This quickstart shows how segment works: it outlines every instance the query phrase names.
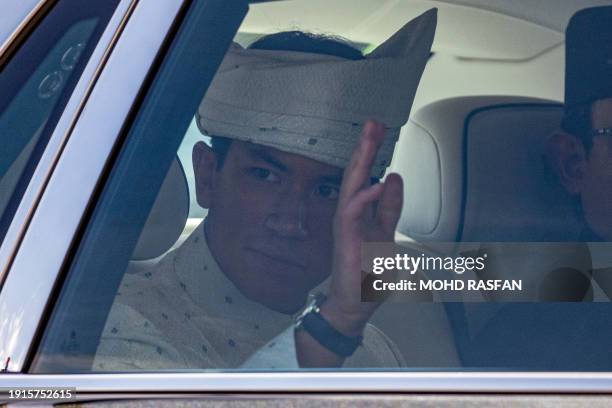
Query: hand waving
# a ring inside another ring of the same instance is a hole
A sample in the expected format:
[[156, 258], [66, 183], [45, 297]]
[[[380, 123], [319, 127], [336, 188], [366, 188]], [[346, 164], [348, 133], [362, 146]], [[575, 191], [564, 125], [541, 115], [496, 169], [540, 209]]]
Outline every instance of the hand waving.
[[403, 186], [401, 177], [396, 174], [388, 174], [384, 182], [372, 184], [370, 180], [371, 169], [384, 137], [384, 125], [369, 120], [364, 126], [360, 140], [344, 173], [339, 200], [334, 220], [334, 253], [331, 285], [324, 311], [333, 320], [337, 322], [339, 329], [345, 331], [347, 335], [358, 335], [379, 304], [361, 302], [361, 283], [363, 278], [361, 268], [361, 260], [362, 242], [393, 242], [395, 230], [401, 213], [403, 198]]

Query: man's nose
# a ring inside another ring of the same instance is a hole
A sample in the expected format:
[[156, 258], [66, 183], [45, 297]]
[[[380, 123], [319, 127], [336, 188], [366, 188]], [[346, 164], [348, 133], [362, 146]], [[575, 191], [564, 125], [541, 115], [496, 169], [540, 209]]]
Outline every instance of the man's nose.
[[266, 227], [281, 237], [287, 238], [304, 240], [310, 235], [307, 226], [307, 196], [301, 188], [289, 188], [281, 194], [279, 194], [265, 222]]

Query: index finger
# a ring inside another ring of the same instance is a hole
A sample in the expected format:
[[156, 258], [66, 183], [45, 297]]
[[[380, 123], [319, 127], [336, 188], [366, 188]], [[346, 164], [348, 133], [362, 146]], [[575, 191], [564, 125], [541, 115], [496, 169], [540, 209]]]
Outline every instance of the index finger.
[[351, 159], [344, 172], [342, 183], [340, 190], [339, 203], [341, 204], [352, 197], [363, 188], [369, 185], [370, 175], [375, 158], [384, 138], [384, 125], [369, 119], [365, 124], [362, 131], [359, 142], [352, 154]]

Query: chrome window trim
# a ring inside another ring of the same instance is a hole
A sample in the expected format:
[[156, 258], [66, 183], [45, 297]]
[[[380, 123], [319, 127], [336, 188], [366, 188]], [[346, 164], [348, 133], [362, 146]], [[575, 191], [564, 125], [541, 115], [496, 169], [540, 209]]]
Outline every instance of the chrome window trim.
[[53, 168], [70, 133], [102, 68], [113, 44], [123, 25], [130, 9], [138, 0], [121, 0], [119, 4], [101, 37], [78, 81], [49, 140], [23, 195], [0, 247], [0, 291], [3, 281], [25, 232], [33, 211], [43, 192]]
[[[139, 4], [123, 35], [86, 104], [44, 193], [40, 205], [24, 238], [0, 297], [0, 316], [11, 316], [0, 327], [0, 369], [9, 356], [8, 371], [21, 371], [47, 301], [75, 232], [127, 115], [152, 62], [184, 0], [164, 0], [156, 2], [148, 0]], [[448, 372], [271, 372], [267, 373], [217, 372], [210, 373], [76, 374], [54, 375], [8, 374], [0, 376], [0, 387], [18, 388], [27, 387], [77, 387], [77, 393], [96, 393], [97, 398], [104, 398], [103, 393], [112, 393], [109, 397], [117, 398], [118, 394], [144, 392], [153, 397], [156, 393], [209, 392], [360, 392], [521, 393], [612, 393], [612, 373]], [[44, 155], [48, 170], [57, 152], [57, 148], [71, 128], [73, 116], [64, 112], [52, 137], [56, 144], [54, 149], [47, 148]], [[93, 75], [96, 69], [89, 63], [77, 87], [82, 93], [78, 99], [74, 93], [68, 105], [75, 109], [71, 112], [76, 115], [82, 97], [86, 94], [88, 81], [84, 81], [85, 73]], [[123, 58], [134, 56], [129, 44], [146, 48], [145, 57], [137, 59], [127, 68]], [[155, 25], [161, 29], [151, 37], [148, 25]], [[36, 176], [44, 178], [46, 174], [38, 165]], [[103, 57], [98, 47], [92, 56]], [[88, 157], [84, 152], [104, 152]], [[45, 265], [37, 263], [41, 258], [45, 260]], [[61, 123], [65, 132], [58, 132]], [[42, 251], [46, 255], [37, 258]], [[104, 112], [99, 114], [102, 105]]]
[[0, 295], [0, 314], [3, 318], [0, 327], [0, 365], [12, 373], [22, 371], [29, 351], [53, 288], [80, 222], [125, 121], [156, 56], [185, 0], [140, 1], [135, 8], [95, 85], [70, 136], [45, 189], [11, 266]]
[[197, 392], [400, 392], [429, 393], [551, 393], [560, 394], [583, 393], [612, 393], [612, 373], [574, 373], [560, 372], [556, 373], [496, 372], [275, 372], [263, 373], [233, 372], [218, 373], [101, 374], [29, 375], [7, 375], [0, 378], [0, 386], [13, 388], [30, 387], [76, 387], [77, 394], [94, 393], [124, 393], [147, 393], [151, 394]]
[[22, 20], [11, 33], [0, 45], [0, 69], [7, 62], [12, 50], [19, 46], [19, 44], [27, 35], [32, 30], [33, 30], [40, 20], [41, 17], [54, 5], [57, 0], [39, 0], [38, 2]]
[[0, 16], [0, 50], [5, 49], [21, 25], [25, 24], [25, 21], [29, 19], [36, 7], [40, 5], [43, 0], [7, 0], [2, 2], [3, 6], [3, 12]]

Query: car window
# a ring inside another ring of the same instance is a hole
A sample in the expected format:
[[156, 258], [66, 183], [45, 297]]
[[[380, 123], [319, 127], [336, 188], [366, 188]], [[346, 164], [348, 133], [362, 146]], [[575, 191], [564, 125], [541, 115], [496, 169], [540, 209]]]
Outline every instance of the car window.
[[[211, 36], [206, 3], [192, 4], [140, 107], [68, 265], [66, 276], [30, 367], [35, 373], [224, 370], [385, 370], [610, 371], [610, 247], [612, 213], [600, 194], [612, 185], [611, 166], [607, 160], [608, 94], [594, 105], [595, 129], [572, 129], [574, 92], [567, 93], [566, 77], [587, 88], [589, 74], [565, 55], [565, 26], [575, 24], [588, 31], [606, 11], [597, 8], [570, 24], [571, 15], [587, 5], [564, 8], [551, 17], [538, 8], [534, 18], [524, 11], [440, 5], [438, 10], [398, 1], [382, 11], [365, 3], [353, 10], [348, 2], [318, 3], [330, 13], [313, 12], [310, 2], [281, 1], [252, 5], [241, 26], [213, 26], [217, 32]], [[222, 9], [237, 21], [243, 11], [238, 5]]]
[[0, 139], [3, 147], [0, 152], [0, 243], [3, 238], [21, 197], [54, 127], [98, 39], [118, 2], [113, 1], [97, 5], [85, 10], [79, 2], [61, 1], [51, 10], [0, 71]]
[[[110, 200], [96, 211], [102, 217], [128, 217], [112, 225], [118, 226], [127, 221], [126, 235], [117, 236], [115, 231], [106, 228], [89, 230], [88, 234], [96, 234], [92, 242], [109, 238], [117, 244], [113, 250], [117, 256], [102, 256], [103, 264], [86, 255], [97, 251], [96, 246], [84, 247], [76, 257], [86, 262], [78, 268], [92, 272], [94, 268], [98, 270], [79, 283], [60, 295], [67, 301], [52, 319], [56, 328], [48, 331], [34, 362], [37, 371], [66, 371], [87, 369], [91, 367], [108, 313], [129, 261], [133, 258], [142, 260], [146, 266], [164, 244], [172, 245], [184, 227], [189, 203], [186, 184], [181, 165], [175, 159], [178, 147], [193, 118], [194, 111], [201, 99], [233, 36], [246, 9], [245, 2], [228, 3], [215, 0], [206, 0], [191, 4], [148, 93], [127, 137], [127, 142], [119, 160], [125, 164], [113, 168], [113, 175], [126, 171], [136, 177], [112, 177], [115, 182], [128, 180], [130, 185], [110, 184], [102, 194], [110, 198], [119, 194], [127, 201]], [[150, 239], [146, 237], [138, 243], [142, 227], [152, 215], [153, 229], [161, 233]], [[154, 204], [161, 188], [164, 192], [169, 206]], [[133, 168], [135, 162], [126, 158], [134, 154], [146, 159]], [[145, 192], [141, 183], [131, 184], [137, 180], [146, 180]], [[161, 227], [154, 213], [161, 215]], [[84, 314], [77, 313], [75, 308], [88, 311]], [[166, 217], [173, 220], [170, 224], [165, 222]], [[152, 165], [157, 174], [151, 173]], [[76, 276], [82, 275], [75, 269]], [[96, 281], [89, 280], [96, 275]], [[84, 300], [86, 304], [76, 305]]]

